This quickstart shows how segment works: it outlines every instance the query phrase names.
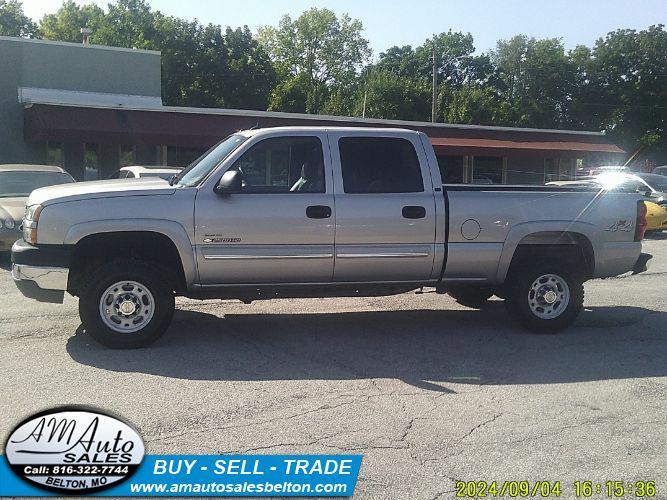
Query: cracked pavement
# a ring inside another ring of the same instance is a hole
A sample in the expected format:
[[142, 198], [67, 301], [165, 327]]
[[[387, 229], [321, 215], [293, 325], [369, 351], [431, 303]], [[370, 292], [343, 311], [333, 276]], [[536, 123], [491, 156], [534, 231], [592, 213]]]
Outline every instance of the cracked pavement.
[[586, 308], [573, 328], [556, 336], [536, 336], [520, 330], [509, 321], [501, 301], [493, 299], [482, 311], [459, 306], [451, 298], [430, 293], [377, 298], [277, 300], [246, 305], [233, 301], [178, 299], [174, 323], [163, 339], [149, 349], [116, 352], [96, 345], [79, 326], [76, 298], [66, 297], [65, 305], [40, 304], [23, 298], [13, 285], [6, 264], [0, 274], [4, 313], [0, 319], [0, 390], [3, 395], [0, 428], [3, 439], [15, 423], [38, 410], [61, 404], [90, 404], [119, 413], [141, 430], [149, 453], [363, 453], [363, 461], [355, 498], [453, 498], [454, 480], [561, 480], [564, 492], [561, 498], [573, 498], [572, 480], [656, 480], [659, 497], [667, 498], [667, 284], [667, 238], [666, 234], [645, 242], [644, 249], [654, 255], [648, 273], [586, 283]]

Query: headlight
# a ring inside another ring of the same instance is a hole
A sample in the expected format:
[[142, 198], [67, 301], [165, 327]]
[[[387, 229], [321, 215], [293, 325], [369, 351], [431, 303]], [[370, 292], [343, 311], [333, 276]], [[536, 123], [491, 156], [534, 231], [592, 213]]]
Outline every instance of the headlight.
[[13, 219], [9, 218], [4, 220], [4, 225], [8, 230], [14, 229], [15, 225], [15, 223]]
[[32, 221], [37, 222], [39, 218], [39, 216], [44, 206], [40, 205], [32, 205], [26, 207], [25, 215], [24, 219]]
[[27, 206], [26, 209], [25, 216], [23, 222], [23, 238], [27, 243], [34, 244], [37, 242], [37, 229], [39, 217], [44, 206], [38, 205]]

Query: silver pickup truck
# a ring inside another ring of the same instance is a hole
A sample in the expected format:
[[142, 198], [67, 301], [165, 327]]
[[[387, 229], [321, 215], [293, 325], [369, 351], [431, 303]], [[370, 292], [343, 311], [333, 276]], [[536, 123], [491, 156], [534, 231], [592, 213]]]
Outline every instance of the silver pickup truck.
[[116, 180], [80, 183], [39, 189], [30, 194], [23, 224], [23, 238], [12, 246], [13, 278], [24, 295], [38, 300], [61, 302], [65, 291], [79, 298], [79, 313], [85, 329], [99, 342], [115, 348], [140, 347], [155, 341], [170, 325], [177, 294], [193, 298], [236, 298], [245, 302], [280, 297], [321, 297], [391, 295], [431, 286], [467, 305], [479, 305], [494, 294], [505, 299], [509, 311], [525, 326], [537, 332], [554, 333], [572, 324], [582, 307], [584, 281], [644, 270], [650, 255], [640, 253], [646, 222], [641, 195], [591, 190], [545, 187], [442, 184], [437, 160], [426, 134], [398, 129], [295, 127], [243, 131], [227, 137], [169, 182], [161, 179]]

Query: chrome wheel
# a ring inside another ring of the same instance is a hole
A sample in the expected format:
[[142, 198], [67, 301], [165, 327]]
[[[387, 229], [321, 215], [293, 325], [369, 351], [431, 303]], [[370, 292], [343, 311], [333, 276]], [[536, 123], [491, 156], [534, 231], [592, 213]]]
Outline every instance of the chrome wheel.
[[144, 328], [151, 320], [155, 312], [155, 301], [150, 291], [143, 284], [133, 281], [120, 281], [107, 288], [100, 298], [99, 312], [104, 324], [115, 332], [124, 333], [134, 333]]
[[552, 319], [557, 317], [564, 312], [568, 305], [570, 300], [570, 291], [566, 281], [560, 276], [553, 274], [544, 274], [536, 279], [529, 288], [528, 295], [528, 303], [533, 314], [539, 318], [544, 319]]

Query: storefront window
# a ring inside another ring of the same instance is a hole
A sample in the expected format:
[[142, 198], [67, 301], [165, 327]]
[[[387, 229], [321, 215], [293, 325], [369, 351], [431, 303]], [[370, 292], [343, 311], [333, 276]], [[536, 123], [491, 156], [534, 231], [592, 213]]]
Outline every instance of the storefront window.
[[63, 147], [63, 143], [59, 142], [52, 142], [48, 141], [47, 144], [47, 164], [49, 165], [63, 167], [64, 165]]
[[100, 180], [99, 145], [85, 144], [84, 155], [84, 181]]
[[473, 184], [503, 184], [503, 157], [475, 156], [473, 160]]
[[447, 156], [438, 156], [437, 159], [440, 171], [442, 182], [448, 184], [463, 183], [464, 179], [464, 156], [453, 156], [449, 155]]
[[544, 182], [546, 183], [555, 181], [559, 180], [558, 177], [558, 160], [553, 158], [544, 158]]
[[129, 166], [135, 164], [135, 150], [134, 146], [130, 145], [120, 145], [120, 167]]

